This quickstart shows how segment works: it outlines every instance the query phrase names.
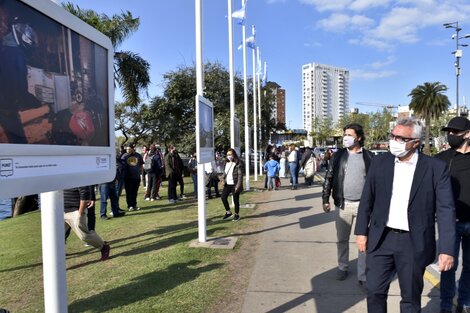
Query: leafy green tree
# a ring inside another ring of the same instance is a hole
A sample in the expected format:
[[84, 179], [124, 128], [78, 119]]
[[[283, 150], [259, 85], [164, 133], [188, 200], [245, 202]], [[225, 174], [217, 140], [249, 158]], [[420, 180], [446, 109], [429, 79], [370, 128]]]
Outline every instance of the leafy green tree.
[[447, 90], [447, 86], [438, 82], [431, 83], [426, 81], [423, 85], [419, 85], [413, 89], [409, 95], [412, 97], [409, 107], [412, 109], [417, 116], [425, 120], [425, 140], [424, 153], [428, 155], [430, 154], [430, 150], [429, 141], [431, 120], [437, 119], [447, 111], [450, 105], [450, 102], [447, 96], [443, 94]]
[[99, 14], [93, 10], [83, 9], [70, 2], [62, 3], [62, 6], [71, 13], [109, 37], [115, 50], [114, 57], [114, 75], [115, 81], [120, 88], [127, 104], [133, 106], [137, 106], [141, 101], [140, 94], [147, 91], [150, 81], [149, 71], [150, 67], [149, 63], [137, 54], [129, 51], [118, 51], [117, 48], [132, 34], [137, 31], [140, 24], [140, 19], [133, 17], [131, 12], [127, 11], [120, 14], [116, 14], [111, 17], [105, 14]]
[[314, 145], [318, 145], [322, 146], [326, 145], [327, 139], [333, 137], [336, 131], [332, 118], [328, 117], [321, 119], [315, 116], [312, 120], [312, 130], [309, 135], [312, 136], [314, 140]]
[[261, 91], [261, 126], [261, 139], [260, 137], [261, 148], [266, 147], [270, 139], [270, 134], [278, 130], [285, 130], [285, 125], [277, 125], [276, 120], [271, 114], [273, 112], [276, 101], [275, 96], [275, 90], [282, 87], [274, 82], [268, 81]]
[[[196, 84], [196, 74], [194, 66], [180, 66], [174, 71], [163, 74], [164, 88], [163, 96], [152, 99], [149, 109], [154, 112], [152, 128], [153, 132], [152, 136], [154, 140], [163, 144], [175, 143], [181, 151], [190, 152], [195, 150], [195, 106]], [[204, 67], [204, 77], [205, 81], [204, 97], [210, 100], [214, 107], [214, 136], [216, 149], [226, 149], [230, 144], [230, 97], [229, 72], [219, 63], [207, 63]], [[236, 116], [240, 119], [242, 136], [244, 128], [243, 109], [243, 85], [241, 79], [235, 76], [235, 102]]]

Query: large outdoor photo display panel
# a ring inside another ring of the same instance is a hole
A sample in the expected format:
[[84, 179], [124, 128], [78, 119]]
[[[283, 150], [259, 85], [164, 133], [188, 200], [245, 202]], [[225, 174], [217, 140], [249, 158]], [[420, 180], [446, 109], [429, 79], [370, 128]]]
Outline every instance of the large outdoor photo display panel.
[[[115, 172], [113, 77], [112, 70], [113, 48], [109, 39], [50, 0], [0, 0], [0, 189], [0, 198], [57, 190], [113, 180]], [[12, 191], [18, 183], [19, 191]]]
[[213, 106], [211, 102], [207, 99], [203, 97], [198, 95], [196, 98], [196, 137], [197, 155], [197, 159], [199, 163], [206, 163], [210, 162], [214, 160], [214, 140], [213, 117]]

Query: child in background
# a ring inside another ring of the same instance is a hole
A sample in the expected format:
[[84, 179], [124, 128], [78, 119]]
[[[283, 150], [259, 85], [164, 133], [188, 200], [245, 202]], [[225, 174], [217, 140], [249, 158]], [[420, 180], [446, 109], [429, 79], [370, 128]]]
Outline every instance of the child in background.
[[275, 184], [275, 179], [280, 168], [279, 162], [278, 162], [274, 159], [275, 155], [271, 153], [269, 156], [269, 161], [264, 164], [264, 168], [267, 172], [268, 182], [268, 190], [274, 190], [276, 189]]

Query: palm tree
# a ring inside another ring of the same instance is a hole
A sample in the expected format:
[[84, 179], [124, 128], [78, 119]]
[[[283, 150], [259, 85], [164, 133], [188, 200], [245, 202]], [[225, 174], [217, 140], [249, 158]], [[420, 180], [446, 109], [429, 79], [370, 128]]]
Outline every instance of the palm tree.
[[105, 14], [99, 14], [92, 10], [82, 9], [70, 2], [61, 4], [65, 9], [109, 37], [113, 45], [115, 51], [114, 56], [114, 75], [115, 81], [120, 88], [127, 103], [132, 106], [137, 106], [140, 102], [140, 91], [146, 91], [150, 83], [149, 71], [150, 67], [149, 63], [137, 54], [127, 51], [118, 51], [117, 49], [122, 43], [126, 39], [137, 30], [140, 24], [140, 19], [133, 17], [131, 12], [127, 11], [120, 14], [110, 17]]
[[423, 85], [419, 85], [413, 89], [408, 96], [412, 97], [409, 107], [414, 111], [417, 116], [425, 120], [425, 140], [424, 153], [428, 155], [430, 154], [429, 142], [429, 138], [431, 119], [437, 119], [449, 109], [450, 102], [447, 96], [443, 94], [448, 89], [447, 86], [438, 82], [431, 83], [426, 81]]

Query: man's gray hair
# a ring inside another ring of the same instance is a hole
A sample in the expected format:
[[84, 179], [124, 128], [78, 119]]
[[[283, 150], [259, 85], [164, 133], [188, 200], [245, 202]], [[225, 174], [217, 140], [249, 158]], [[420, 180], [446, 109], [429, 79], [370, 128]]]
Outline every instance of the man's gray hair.
[[411, 117], [407, 117], [409, 118], [402, 118], [398, 120], [397, 121], [397, 125], [401, 125], [406, 127], [410, 127], [414, 130], [412, 134], [413, 138], [420, 139], [421, 141], [423, 126], [422, 122], [418, 119]]

